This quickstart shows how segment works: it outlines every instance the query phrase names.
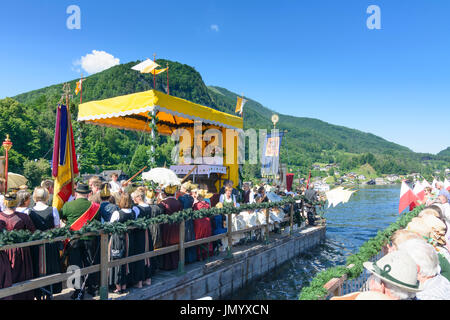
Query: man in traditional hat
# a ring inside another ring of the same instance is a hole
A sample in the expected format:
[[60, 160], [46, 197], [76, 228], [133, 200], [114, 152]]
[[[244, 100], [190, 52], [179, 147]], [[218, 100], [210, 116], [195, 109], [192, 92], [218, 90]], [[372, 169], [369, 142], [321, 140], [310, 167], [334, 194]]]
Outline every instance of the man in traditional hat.
[[415, 261], [410, 257], [406, 251], [402, 250], [398, 250], [389, 253], [374, 263], [369, 261], [363, 264], [366, 269], [373, 274], [367, 281], [369, 292], [354, 292], [344, 296], [337, 297], [333, 297], [332, 300], [407, 300], [414, 299], [416, 293], [423, 289], [420, 285], [417, 273], [417, 267]]
[[[85, 225], [94, 219], [99, 219], [99, 211], [100, 205], [94, 202], [89, 201], [88, 198], [91, 192], [87, 184], [78, 183], [75, 192], [75, 200], [64, 204], [61, 213], [61, 219], [65, 220], [66, 225], [70, 225], [71, 230], [79, 230]], [[70, 241], [66, 247], [69, 265], [75, 265], [80, 268], [84, 268], [99, 263], [99, 242], [97, 237], [81, 237], [81, 238]], [[95, 296], [95, 291], [98, 284], [99, 273], [94, 273], [87, 276], [88, 293]], [[71, 299], [83, 299], [84, 295], [84, 286], [83, 289], [77, 287]]]

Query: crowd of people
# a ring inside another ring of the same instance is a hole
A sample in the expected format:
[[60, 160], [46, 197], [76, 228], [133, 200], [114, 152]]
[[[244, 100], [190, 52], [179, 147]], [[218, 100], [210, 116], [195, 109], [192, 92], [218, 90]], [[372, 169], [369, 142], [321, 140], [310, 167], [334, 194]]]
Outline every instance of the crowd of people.
[[333, 297], [332, 300], [450, 300], [450, 208], [448, 191], [443, 188], [443, 184], [437, 182], [435, 188], [427, 188], [425, 200], [421, 204], [427, 205], [418, 215], [412, 219], [404, 229], [397, 230], [391, 237], [389, 243], [384, 250], [386, 254], [375, 262], [365, 262], [364, 267], [371, 275], [362, 290], [342, 296]]
[[[180, 187], [170, 185], [154, 190], [144, 186], [133, 186], [123, 181], [119, 182], [117, 174], [113, 174], [111, 180], [107, 183], [94, 176], [85, 183], [76, 183], [75, 196], [71, 196], [60, 210], [52, 206], [53, 200], [53, 180], [45, 180], [31, 194], [25, 185], [15, 192], [8, 192], [0, 202], [0, 232], [14, 230], [45, 231], [66, 226], [73, 228], [97, 219], [102, 223], [124, 222], [144, 217], [155, 217], [163, 214], [170, 215], [181, 210], [191, 208], [195, 210], [207, 209], [213, 207], [238, 207], [243, 203], [255, 203], [270, 202], [272, 196], [296, 195], [277, 186], [264, 185], [251, 187], [249, 183], [244, 183], [241, 190], [235, 188], [232, 181], [225, 181], [218, 193], [210, 193], [206, 184], [195, 184], [190, 181], [183, 183]], [[62, 272], [69, 266], [83, 268], [100, 263], [98, 236], [85, 236], [70, 241], [49, 243], [43, 246], [25, 247], [0, 251], [0, 289], [31, 279]], [[119, 259], [179, 243], [179, 224], [164, 223], [159, 225], [152, 225], [146, 230], [135, 229], [123, 234], [111, 234], [109, 246], [109, 260]], [[123, 293], [131, 286], [140, 288], [151, 284], [151, 279], [157, 269], [164, 270], [174, 270], [178, 268], [179, 260], [179, 251], [111, 268], [108, 275], [109, 289], [116, 293]], [[226, 217], [221, 215], [185, 220], [185, 241], [200, 239], [227, 232]], [[217, 252], [221, 244], [220, 240], [209, 244], [187, 248], [185, 254], [185, 264], [203, 260]], [[93, 273], [82, 277], [82, 285], [71, 294], [72, 299], [83, 299], [86, 292], [93, 296], [98, 294], [99, 286], [99, 273]], [[6, 298], [23, 300], [32, 299], [51, 299], [54, 294], [61, 292], [62, 288], [60, 283]], [[317, 197], [317, 193], [312, 192], [311, 197]]]

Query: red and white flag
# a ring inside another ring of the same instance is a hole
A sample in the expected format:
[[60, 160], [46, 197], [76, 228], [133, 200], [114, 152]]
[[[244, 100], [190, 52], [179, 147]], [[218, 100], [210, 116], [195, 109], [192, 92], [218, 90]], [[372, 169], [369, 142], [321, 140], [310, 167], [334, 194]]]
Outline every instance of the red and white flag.
[[399, 210], [399, 214], [405, 210], [411, 203], [413, 203], [418, 200], [418, 198], [411, 189], [405, 182], [406, 181], [402, 181], [402, 183], [400, 193]]
[[433, 189], [436, 189], [436, 183], [439, 182], [435, 179], [434, 178], [432, 184], [431, 184]]
[[417, 196], [419, 200], [423, 201], [425, 196], [425, 187], [419, 182], [421, 181], [417, 181], [415, 184], [413, 191], [416, 196]]
[[444, 188], [449, 191], [450, 191], [450, 183], [446, 178], [444, 181]]
[[423, 185], [424, 189], [427, 187], [431, 187], [431, 186], [425, 178], [422, 182], [422, 187]]

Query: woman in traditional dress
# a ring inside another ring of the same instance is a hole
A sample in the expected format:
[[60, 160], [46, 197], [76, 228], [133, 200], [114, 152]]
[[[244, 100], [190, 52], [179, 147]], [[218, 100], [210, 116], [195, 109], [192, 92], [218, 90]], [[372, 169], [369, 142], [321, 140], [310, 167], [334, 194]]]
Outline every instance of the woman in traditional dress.
[[[116, 222], [124, 223], [129, 220], [134, 220], [136, 215], [135, 211], [132, 210], [132, 200], [130, 194], [123, 192], [121, 195], [119, 202], [119, 210], [114, 211], [109, 222], [111, 223]], [[130, 248], [129, 236], [128, 233], [120, 234], [116, 233], [110, 237], [110, 253], [112, 260], [124, 258], [129, 256]], [[125, 264], [110, 269], [109, 278], [109, 285], [117, 288], [112, 292], [123, 294], [126, 290], [126, 285], [129, 281], [129, 275], [130, 273], [129, 264]]]
[[17, 197], [18, 205], [16, 209], [15, 208], [16, 212], [20, 212], [22, 213], [29, 214], [30, 209], [31, 195], [27, 190], [21, 190], [16, 193]]
[[[194, 220], [194, 225], [195, 235], [196, 239], [200, 239], [210, 237], [212, 234], [211, 218], [207, 217], [202, 218]], [[207, 193], [207, 190], [195, 190], [197, 197], [197, 202], [193, 205], [193, 210], [210, 209], [210, 204], [204, 199], [208, 199], [214, 194]], [[212, 256], [213, 252], [213, 247], [212, 243], [207, 243], [196, 247], [199, 261], [203, 260], [207, 258], [207, 256]]]
[[[30, 210], [29, 215], [33, 223], [37, 230], [44, 231], [60, 227], [60, 217], [57, 209], [47, 205], [49, 197], [49, 193], [47, 189], [40, 187], [36, 187], [33, 194], [33, 199], [35, 206]], [[31, 250], [33, 261], [33, 273], [35, 278], [62, 272], [59, 250], [62, 249], [62, 242], [54, 242], [52, 243], [48, 243], [43, 246], [33, 246]], [[62, 292], [62, 283], [57, 283], [46, 287], [35, 290], [35, 296], [37, 300], [48, 299], [54, 294]]]
[[[12, 283], [17, 283], [32, 279], [33, 277], [33, 271], [32, 260], [29, 247], [23, 247], [21, 248], [8, 249], [4, 251], [8, 254], [8, 258], [11, 266]], [[18, 230], [27, 230], [34, 232], [36, 229], [32, 221], [29, 216], [23, 213], [15, 212], [17, 204], [16, 194], [10, 193], [5, 195], [4, 202], [5, 208], [0, 214], [0, 220], [5, 223], [7, 231]], [[23, 293], [17, 294], [12, 297], [13, 300], [33, 300], [34, 296], [33, 290]]]
[[[194, 203], [194, 198], [189, 194], [196, 186], [189, 181], [181, 185], [178, 199], [182, 204], [184, 209], [191, 209]], [[194, 223], [193, 219], [187, 219], [185, 222], [185, 237], [184, 241], [187, 242], [192, 241], [196, 239], [194, 227]], [[185, 263], [191, 263], [197, 260], [197, 251], [195, 247], [190, 247], [185, 249]]]
[[114, 196], [112, 196], [108, 183], [107, 183], [102, 186], [102, 190], [95, 196], [93, 197], [93, 201], [97, 202], [101, 205], [99, 210], [101, 219], [101, 223], [104, 223], [109, 222], [113, 213], [114, 212], [119, 210], [119, 208], [116, 204], [116, 202]]
[[[135, 283], [137, 288], [142, 288], [143, 283], [146, 285], [151, 285], [151, 259], [147, 257], [147, 259], [134, 262], [130, 264], [131, 274], [131, 280], [134, 285]], [[144, 253], [144, 252], [153, 251], [153, 241], [152, 236], [148, 228], [146, 229], [136, 229], [132, 231], [130, 235], [133, 238], [130, 255], [136, 255]], [[145, 194], [141, 190], [137, 190], [131, 194], [133, 202], [137, 205], [132, 208], [136, 213], [136, 219], [141, 218], [151, 218], [151, 207], [145, 201]]]
[[[176, 186], [167, 186], [161, 195], [162, 199], [158, 205], [164, 210], [164, 214], [168, 215], [172, 215], [174, 213], [183, 209], [183, 206], [181, 202], [175, 198], [174, 194], [175, 195], [177, 188]], [[179, 223], [166, 223], [161, 225], [161, 237], [163, 247], [174, 245], [179, 243]], [[177, 269], [179, 261], [179, 254], [178, 249], [177, 251], [166, 254], [162, 256], [162, 264], [161, 268], [164, 270], [173, 270]]]
[[[0, 289], [6, 288], [11, 286], [12, 284], [12, 277], [11, 266], [8, 258], [8, 254], [4, 250], [0, 250]], [[5, 228], [6, 230], [6, 224], [4, 221], [0, 220], [0, 232], [1, 234]], [[12, 300], [11, 296], [0, 299], [1, 300]]]
[[[156, 200], [157, 196], [156, 190], [151, 188], [146, 190], [145, 195], [145, 202], [150, 205], [151, 211], [151, 218], [153, 218], [164, 214], [164, 209], [158, 205]], [[153, 248], [156, 249], [162, 247], [161, 226], [158, 224], [152, 224], [149, 228], [150, 233], [153, 241]], [[152, 277], [156, 271], [162, 263], [162, 256], [158, 256], [150, 258], [151, 273]]]
[[238, 206], [236, 199], [236, 197], [233, 193], [232, 195], [233, 188], [228, 186], [226, 187], [225, 188], [225, 193], [220, 196], [219, 203], [220, 201], [223, 205], [224, 206], [231, 206], [235, 207]]

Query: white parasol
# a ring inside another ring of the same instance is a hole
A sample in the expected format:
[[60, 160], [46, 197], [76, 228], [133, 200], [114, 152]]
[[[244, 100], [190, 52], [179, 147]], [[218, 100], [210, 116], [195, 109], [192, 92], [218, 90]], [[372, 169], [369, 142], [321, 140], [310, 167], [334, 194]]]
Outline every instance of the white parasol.
[[22, 175], [10, 172], [8, 172], [8, 178], [7, 185], [8, 189], [11, 188], [18, 188], [21, 186], [26, 184], [28, 180], [23, 176]]
[[172, 186], [177, 186], [181, 185], [180, 179], [177, 176], [174, 171], [171, 170], [166, 168], [154, 168], [149, 171], [142, 174], [142, 179], [148, 181], [152, 181], [159, 184], [160, 186], [164, 188], [171, 185]]

